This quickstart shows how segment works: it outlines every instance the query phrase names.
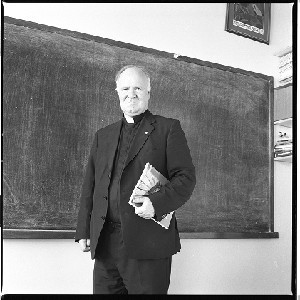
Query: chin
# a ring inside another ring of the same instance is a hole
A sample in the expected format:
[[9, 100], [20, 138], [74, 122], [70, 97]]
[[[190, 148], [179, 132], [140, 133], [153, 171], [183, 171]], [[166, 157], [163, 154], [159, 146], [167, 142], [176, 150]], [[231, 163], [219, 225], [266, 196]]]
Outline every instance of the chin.
[[123, 111], [124, 113], [125, 114], [132, 117], [133, 116], [135, 116], [141, 114], [141, 112], [139, 111], [133, 111], [135, 112], [129, 111]]

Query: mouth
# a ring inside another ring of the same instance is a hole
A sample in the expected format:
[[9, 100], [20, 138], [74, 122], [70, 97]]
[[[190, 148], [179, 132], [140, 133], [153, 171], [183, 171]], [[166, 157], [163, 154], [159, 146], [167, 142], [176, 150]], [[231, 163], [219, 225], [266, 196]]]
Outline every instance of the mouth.
[[139, 99], [137, 97], [131, 98], [127, 97], [126, 100], [129, 101], [136, 101]]

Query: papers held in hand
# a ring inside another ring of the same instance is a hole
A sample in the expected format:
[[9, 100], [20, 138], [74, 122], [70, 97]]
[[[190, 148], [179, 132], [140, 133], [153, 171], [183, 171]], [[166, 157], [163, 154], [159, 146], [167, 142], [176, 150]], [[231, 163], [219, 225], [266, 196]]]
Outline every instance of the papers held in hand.
[[[134, 203], [133, 201], [134, 197], [139, 196], [145, 196], [150, 195], [160, 190], [161, 187], [170, 181], [167, 179], [159, 172], [149, 163], [146, 163], [145, 167], [142, 174], [139, 179], [134, 189], [129, 201], [129, 204], [133, 206], [139, 206], [143, 204], [139, 203]], [[154, 221], [159, 224], [166, 229], [168, 229], [172, 218], [173, 212], [169, 212], [161, 221], [158, 221], [153, 218], [150, 218]]]

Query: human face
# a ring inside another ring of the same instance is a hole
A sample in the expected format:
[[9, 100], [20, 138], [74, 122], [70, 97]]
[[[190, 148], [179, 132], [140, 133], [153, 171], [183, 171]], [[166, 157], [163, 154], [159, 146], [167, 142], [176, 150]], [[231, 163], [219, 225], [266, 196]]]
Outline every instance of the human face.
[[130, 68], [121, 73], [119, 78], [117, 82], [117, 88], [116, 88], [119, 97], [121, 110], [123, 111], [124, 115], [131, 117], [139, 115], [148, 109], [148, 103], [150, 96], [150, 91], [148, 91], [149, 85], [149, 80], [145, 74], [139, 69], [135, 68]]

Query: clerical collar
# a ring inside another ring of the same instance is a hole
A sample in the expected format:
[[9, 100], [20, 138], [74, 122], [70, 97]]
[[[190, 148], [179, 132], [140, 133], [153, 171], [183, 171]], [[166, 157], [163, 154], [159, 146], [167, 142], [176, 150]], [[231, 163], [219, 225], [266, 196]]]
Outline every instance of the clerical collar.
[[123, 122], [126, 124], [135, 124], [140, 122], [141, 121], [148, 110], [145, 111], [145, 112], [139, 115], [138, 115], [131, 117], [127, 116], [125, 117], [124, 113], [123, 115]]

